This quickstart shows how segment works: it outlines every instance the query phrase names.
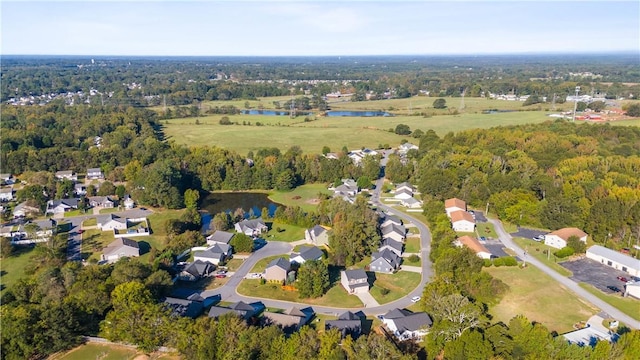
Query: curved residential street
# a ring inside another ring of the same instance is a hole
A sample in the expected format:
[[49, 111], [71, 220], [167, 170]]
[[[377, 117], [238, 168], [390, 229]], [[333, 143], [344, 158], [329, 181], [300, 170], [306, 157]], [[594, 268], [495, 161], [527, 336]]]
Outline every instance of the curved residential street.
[[561, 275], [545, 265], [533, 257], [524, 255], [524, 250], [517, 245], [509, 234], [504, 229], [500, 221], [493, 219], [488, 219], [494, 226], [500, 240], [505, 246], [515, 251], [519, 258], [526, 259], [527, 263], [536, 267], [570, 290], [583, 299], [591, 303], [617, 320], [621, 321], [631, 328], [640, 329], [640, 322], [625, 314], [616, 308], [597, 297], [581, 287], [577, 283], [570, 279]]

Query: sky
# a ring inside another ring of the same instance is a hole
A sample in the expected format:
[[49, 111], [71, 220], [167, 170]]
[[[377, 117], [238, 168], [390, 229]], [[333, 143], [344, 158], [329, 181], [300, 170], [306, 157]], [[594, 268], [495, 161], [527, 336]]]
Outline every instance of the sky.
[[452, 55], [634, 52], [640, 54], [640, 1], [430, 1], [426, 0], [402, 1], [284, 1], [140, 1], [34, 1], [2, 0], [0, 4], [1, 20], [1, 37], [0, 54], [7, 55], [236, 56], [328, 56], [371, 55]]

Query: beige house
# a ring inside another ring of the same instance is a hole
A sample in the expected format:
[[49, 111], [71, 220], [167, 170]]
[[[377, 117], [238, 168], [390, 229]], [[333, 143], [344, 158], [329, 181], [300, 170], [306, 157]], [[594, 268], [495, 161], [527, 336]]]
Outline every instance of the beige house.
[[107, 246], [103, 251], [102, 258], [103, 261], [111, 262], [115, 262], [124, 257], [136, 257], [140, 256], [140, 250], [138, 242], [127, 238], [118, 238]]
[[319, 225], [313, 226], [313, 228], [305, 230], [305, 240], [309, 243], [319, 246], [324, 245], [328, 245], [329, 238], [328, 234], [328, 230], [323, 227]]
[[341, 271], [341, 283], [346, 290], [350, 294], [365, 293], [369, 292], [369, 288], [368, 277], [365, 271], [361, 269], [354, 270], [349, 270]]
[[290, 269], [290, 263], [286, 258], [280, 257], [270, 262], [266, 268], [264, 273], [263, 278], [268, 281], [278, 282], [282, 282], [286, 281], [287, 275]]

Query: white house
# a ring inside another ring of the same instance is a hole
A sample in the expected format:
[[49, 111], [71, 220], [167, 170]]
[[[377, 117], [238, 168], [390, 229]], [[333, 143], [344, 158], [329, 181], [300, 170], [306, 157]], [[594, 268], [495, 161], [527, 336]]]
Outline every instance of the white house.
[[475, 221], [472, 216], [467, 211], [463, 211], [457, 210], [459, 211], [454, 211], [450, 213], [450, 216], [453, 230], [461, 232], [475, 232]]
[[417, 339], [421, 339], [428, 334], [429, 329], [432, 325], [432, 321], [429, 315], [423, 312], [413, 313], [404, 309], [398, 309], [396, 308], [383, 315], [383, 322], [390, 331], [400, 340]]
[[320, 248], [313, 246], [304, 246], [300, 249], [300, 253], [292, 253], [290, 257], [290, 262], [295, 262], [299, 264], [303, 264], [307, 261], [317, 260], [321, 260], [324, 254]]
[[107, 246], [103, 251], [102, 260], [109, 262], [114, 262], [118, 260], [123, 257], [137, 257], [140, 255], [140, 251], [138, 242], [127, 238], [118, 238]]
[[403, 242], [406, 237], [406, 228], [402, 225], [390, 224], [381, 228], [382, 238], [384, 239], [388, 238], [399, 242]]
[[206, 239], [208, 245], [212, 246], [218, 243], [221, 244], [229, 244], [231, 240], [235, 234], [233, 233], [228, 232], [219, 230], [216, 230], [213, 234], [209, 235]]
[[418, 209], [422, 208], [422, 201], [420, 201], [412, 197], [410, 197], [410, 198], [402, 200], [400, 203], [401, 203], [401, 205], [409, 209]]
[[40, 212], [40, 209], [34, 206], [30, 206], [26, 201], [21, 203], [14, 207], [13, 212], [14, 219], [15, 218], [24, 217], [31, 214], [36, 214]]
[[13, 189], [10, 187], [6, 187], [8, 188], [1, 188], [0, 191], [0, 201], [9, 201], [13, 200]]
[[360, 269], [354, 270], [347, 270], [341, 271], [341, 282], [342, 286], [346, 289], [349, 294], [365, 293], [369, 292], [368, 276], [364, 270]]
[[394, 216], [390, 215], [386, 215], [384, 218], [383, 222], [381, 224], [381, 228], [389, 225], [392, 224], [399, 225], [397, 226], [403, 225], [402, 221], [398, 218]]
[[413, 197], [413, 191], [409, 190], [405, 188], [401, 188], [403, 189], [396, 190], [394, 193], [394, 199], [399, 200], [404, 200], [409, 199]]
[[398, 148], [398, 152], [401, 154], [405, 154], [411, 150], [418, 150], [419, 148], [419, 147], [415, 145], [408, 142], [407, 143], [401, 144]]
[[56, 179], [61, 180], [66, 179], [75, 182], [79, 179], [77, 175], [74, 171], [70, 170], [65, 170], [67, 171], [57, 171], [55, 174]]
[[462, 200], [455, 198], [453, 198], [445, 200], [445, 210], [447, 214], [448, 217], [451, 217], [451, 213], [457, 211], [465, 211], [465, 213], [467, 209], [466, 204], [467, 203]]
[[248, 220], [243, 220], [233, 225], [236, 231], [253, 237], [261, 235], [264, 232], [268, 231], [268, 227], [265, 224], [261, 217], [256, 219]]
[[328, 245], [328, 230], [323, 227], [319, 225], [317, 225], [312, 228], [305, 230], [305, 240], [309, 243], [319, 246], [324, 245]]
[[461, 246], [465, 246], [472, 250], [479, 257], [483, 259], [490, 259], [494, 257], [491, 252], [474, 237], [466, 235], [457, 239], [457, 243]]
[[567, 242], [570, 236], [577, 236], [582, 242], [586, 243], [587, 239], [587, 234], [581, 230], [577, 228], [563, 228], [550, 233], [543, 236], [545, 240], [544, 244], [556, 248], [561, 249], [567, 246]]
[[640, 276], [640, 260], [613, 250], [607, 248], [599, 245], [592, 245], [586, 252], [586, 257], [600, 263], [622, 271], [636, 277]]
[[406, 190], [412, 192], [410, 193], [414, 193], [416, 192], [416, 188], [414, 186], [407, 182], [403, 182], [401, 183], [396, 185], [396, 189], [395, 187], [394, 193], [396, 193], [402, 190]]
[[352, 179], [342, 179], [342, 184], [334, 188], [329, 189], [334, 191], [334, 196], [355, 196], [359, 191], [357, 183]]
[[103, 179], [104, 179], [104, 175], [101, 170], [100, 168], [88, 168], [87, 171], [86, 179], [90, 180]]
[[217, 265], [232, 255], [232, 249], [230, 245], [226, 244], [216, 243], [215, 245], [203, 251], [198, 251], [194, 252], [194, 261], [208, 262], [212, 264]]
[[130, 196], [127, 196], [123, 202], [124, 208], [127, 209], [132, 209], [135, 207], [135, 203], [131, 198]]
[[98, 216], [96, 219], [97, 224], [97, 228], [102, 231], [123, 230], [127, 229], [127, 218], [121, 218], [113, 214], [106, 214], [108, 215]]
[[47, 209], [46, 213], [60, 214], [70, 210], [78, 208], [78, 199], [72, 198], [67, 199], [49, 200], [47, 203]]

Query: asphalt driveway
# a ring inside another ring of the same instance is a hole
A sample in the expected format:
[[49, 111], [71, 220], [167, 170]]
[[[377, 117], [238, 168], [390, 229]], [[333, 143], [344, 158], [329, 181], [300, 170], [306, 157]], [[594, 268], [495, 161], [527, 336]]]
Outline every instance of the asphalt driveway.
[[620, 276], [630, 279], [629, 274], [612, 268], [587, 258], [583, 258], [578, 260], [561, 262], [560, 265], [573, 272], [571, 279], [577, 282], [584, 282], [592, 285], [602, 291], [610, 294], [615, 292], [607, 288], [607, 286], [614, 286], [624, 292], [624, 283], [616, 278]]

